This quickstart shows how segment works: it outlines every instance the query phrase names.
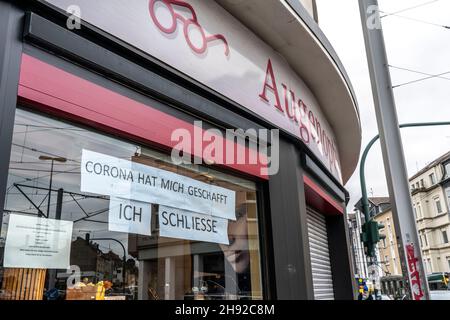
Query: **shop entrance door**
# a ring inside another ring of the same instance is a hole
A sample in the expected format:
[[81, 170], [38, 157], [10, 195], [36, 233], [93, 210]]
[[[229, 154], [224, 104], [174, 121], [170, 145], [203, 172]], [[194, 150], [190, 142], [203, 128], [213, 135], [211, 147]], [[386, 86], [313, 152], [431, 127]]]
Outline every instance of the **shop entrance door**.
[[311, 208], [307, 208], [307, 218], [308, 232], [310, 251], [312, 272], [314, 293], [315, 300], [334, 300], [334, 295], [332, 274], [328, 242], [328, 238], [326, 224], [325, 216], [312, 210]]

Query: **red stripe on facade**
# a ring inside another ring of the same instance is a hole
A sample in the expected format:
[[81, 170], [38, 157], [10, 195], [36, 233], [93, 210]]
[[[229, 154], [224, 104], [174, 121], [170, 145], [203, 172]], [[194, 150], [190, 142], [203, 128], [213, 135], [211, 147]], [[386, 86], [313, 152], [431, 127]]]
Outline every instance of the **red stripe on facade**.
[[[70, 120], [74, 120], [101, 130], [169, 150], [178, 143], [171, 140], [172, 132], [177, 129], [185, 129], [194, 137], [194, 125], [149, 106], [136, 101], [112, 91], [39, 60], [23, 53], [18, 95], [20, 100], [38, 109]], [[245, 147], [246, 160], [250, 155], [259, 156], [263, 161], [253, 164], [229, 164], [218, 165], [252, 176], [267, 180], [267, 176], [261, 174], [261, 169], [267, 167], [259, 163], [264, 163], [265, 157], [255, 151]], [[217, 150], [223, 154], [226, 152], [227, 140], [221, 136], [213, 135], [223, 146], [222, 150]], [[202, 159], [201, 150], [196, 150], [192, 142], [191, 154]], [[233, 143], [235, 149], [243, 147], [233, 142], [227, 144]], [[203, 147], [207, 146], [210, 142], [203, 142]], [[235, 152], [235, 160], [237, 157], [237, 152]], [[202, 134], [206, 132], [202, 129]]]
[[344, 214], [344, 204], [339, 203], [335, 200], [318, 185], [312, 179], [305, 175], [303, 178], [305, 186], [305, 195], [307, 204], [319, 212], [325, 215], [340, 215]]

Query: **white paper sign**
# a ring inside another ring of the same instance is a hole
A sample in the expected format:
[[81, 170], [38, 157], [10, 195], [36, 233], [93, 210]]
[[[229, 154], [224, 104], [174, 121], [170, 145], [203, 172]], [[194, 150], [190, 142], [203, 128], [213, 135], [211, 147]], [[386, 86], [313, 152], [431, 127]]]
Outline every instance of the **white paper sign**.
[[11, 268], [33, 268], [56, 269], [67, 269], [70, 265], [70, 254], [73, 222], [12, 214], [9, 219], [4, 258], [4, 267]]
[[150, 203], [149, 203], [112, 197], [110, 199], [108, 226], [110, 231], [114, 231], [151, 236], [151, 216], [152, 212]]
[[160, 236], [165, 237], [189, 240], [200, 241], [224, 244], [229, 245], [228, 232], [228, 220], [212, 216], [194, 213], [189, 211], [159, 205], [159, 220]]
[[228, 219], [235, 220], [235, 191], [201, 182], [184, 176], [138, 163], [86, 150], [82, 151], [81, 177], [81, 191], [140, 201], [150, 203], [165, 205]]

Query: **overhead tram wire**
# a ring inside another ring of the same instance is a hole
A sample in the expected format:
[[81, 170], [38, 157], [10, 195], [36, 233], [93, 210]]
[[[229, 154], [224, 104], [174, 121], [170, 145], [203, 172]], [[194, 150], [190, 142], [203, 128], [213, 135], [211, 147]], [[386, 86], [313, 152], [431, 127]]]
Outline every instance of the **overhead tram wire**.
[[446, 25], [443, 25], [423, 20], [415, 18], [404, 16], [399, 14], [401, 13], [415, 9], [435, 3], [441, 0], [434, 0], [411, 7], [396, 11], [391, 13], [380, 10], [379, 11], [379, 12], [384, 14], [385, 15], [380, 15], [380, 18], [385, 18], [391, 16], [393, 16], [413, 21], [420, 23], [426, 24], [450, 30], [450, 26]]
[[423, 78], [407, 82], [398, 85], [394, 85], [392, 88], [394, 89], [397, 88], [411, 84], [412, 84], [424, 81], [435, 78], [442, 78], [441, 76], [445, 75], [450, 74], [450, 71], [449, 71], [435, 75], [428, 76]]
[[[393, 16], [404, 19], [409, 20], [416, 22], [433, 26], [450, 30], [450, 26], [444, 25], [439, 24], [423, 20], [415, 18], [405, 16], [391, 13], [392, 14], [384, 15], [387, 16]], [[385, 13], [386, 12], [380, 11], [381, 12]]]
[[419, 82], [424, 81], [435, 78], [450, 81], [450, 78], [444, 77], [442, 76], [449, 74], [450, 74], [450, 71], [445, 72], [440, 74], [431, 74], [406, 68], [394, 66], [393, 65], [389, 65], [387, 66], [391, 68], [418, 74], [425, 75], [426, 77], [407, 82], [397, 85], [395, 85], [391, 88], [396, 88]]
[[[439, 24], [414, 18], [398, 15], [401, 13], [435, 3], [441, 0], [434, 0], [425, 3], [390, 13], [379, 10], [380, 13], [385, 13], [379, 18], [384, 18], [389, 16], [393, 16], [409, 20], [416, 22], [430, 25], [450, 30], [450, 26], [444, 25]], [[445, 75], [450, 74], [450, 71], [439, 74], [434, 75], [421, 72], [405, 68], [402, 68], [389, 65], [389, 67], [397, 69], [411, 72], [419, 74], [426, 75], [427, 77], [422, 78], [404, 83], [397, 85], [392, 86], [393, 89], [412, 84], [424, 81], [435, 78], [446, 80], [450, 80], [450, 78], [442, 77]]]
[[382, 11], [379, 11], [385, 13], [385, 15], [384, 15], [379, 18], [383, 18], [391, 15], [395, 15], [401, 13], [415, 9], [432, 4], [437, 2], [441, 0], [433, 0], [431, 1], [417, 5], [400, 10], [397, 11], [392, 13], [386, 13]]
[[438, 79], [449, 80], [450, 82], [450, 78], [445, 77], [431, 74], [406, 68], [402, 67], [392, 66], [394, 65], [389, 65], [390, 68], [406, 71], [413, 73], [419, 74], [431, 77], [440, 78]]

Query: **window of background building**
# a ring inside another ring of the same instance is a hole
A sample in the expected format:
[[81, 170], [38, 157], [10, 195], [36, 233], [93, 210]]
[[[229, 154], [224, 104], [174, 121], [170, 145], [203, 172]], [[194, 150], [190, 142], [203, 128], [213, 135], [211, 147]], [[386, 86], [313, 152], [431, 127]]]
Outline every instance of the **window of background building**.
[[[0, 238], [7, 241], [8, 223], [11, 216], [37, 217], [36, 206], [45, 214], [49, 211], [49, 218], [55, 219], [57, 203], [62, 205], [60, 220], [74, 222], [70, 243], [70, 265], [79, 267], [81, 272], [76, 288], [67, 288], [70, 273], [64, 269], [3, 268], [5, 241], [0, 242], [0, 299], [29, 299], [28, 291], [32, 286], [36, 295], [42, 299], [60, 299], [83, 300], [97, 298], [90, 288], [96, 285], [97, 290], [103, 283], [106, 299], [263, 299], [262, 291], [258, 223], [256, 183], [201, 166], [195, 165], [172, 165], [170, 157], [140, 145], [124, 141], [18, 108], [16, 115], [6, 197]], [[109, 211], [110, 197], [81, 191], [80, 186], [82, 153], [83, 149], [114, 157], [172, 173], [198, 181], [206, 185], [218, 186], [236, 192], [236, 220], [228, 220], [228, 232], [229, 246], [213, 242], [197, 241], [160, 237], [158, 227], [159, 204], [152, 204], [151, 236], [125, 232], [111, 231], [109, 227]], [[50, 206], [47, 206], [50, 177], [53, 182]], [[13, 285], [23, 282], [32, 284], [28, 287]], [[54, 157], [58, 159], [51, 170], [51, 161]], [[61, 198], [56, 197], [59, 189]]]
[[442, 206], [439, 198], [436, 198], [435, 201], [436, 206], [436, 210], [437, 214], [443, 213], [442, 212]]
[[448, 238], [447, 231], [445, 230], [440, 231], [442, 232], [443, 243], [446, 244], [448, 244], [449, 240], [448, 242]]
[[433, 271], [431, 259], [426, 260], [428, 261], [429, 271], [431, 274]]
[[428, 247], [428, 240], [427, 235], [425, 232], [424, 235], [425, 246]]
[[446, 191], [447, 200], [447, 204], [450, 208], [450, 187], [447, 187], [445, 191]]
[[450, 272], [450, 257], [446, 257], [447, 261], [447, 269], [448, 267], [447, 271]]
[[445, 177], [449, 177], [450, 175], [450, 162], [449, 162], [445, 164], [444, 165], [445, 173]]
[[436, 184], [436, 178], [434, 173], [432, 173], [429, 175], [430, 181], [430, 182], [432, 186]]

